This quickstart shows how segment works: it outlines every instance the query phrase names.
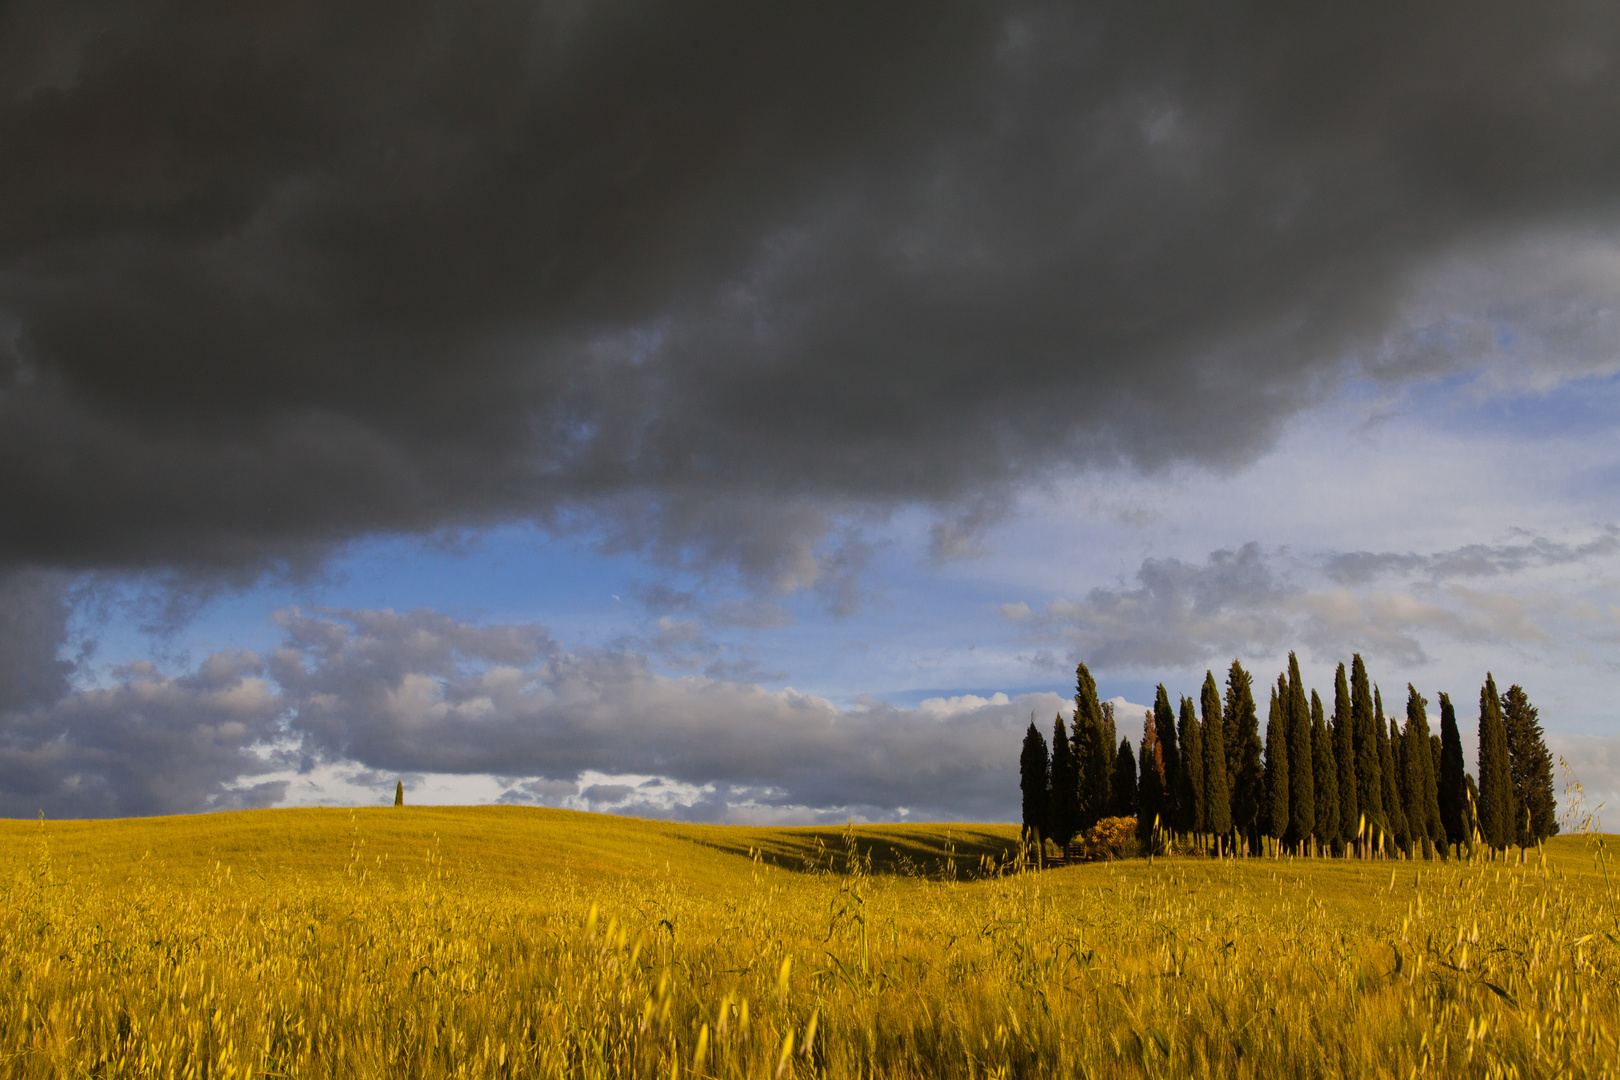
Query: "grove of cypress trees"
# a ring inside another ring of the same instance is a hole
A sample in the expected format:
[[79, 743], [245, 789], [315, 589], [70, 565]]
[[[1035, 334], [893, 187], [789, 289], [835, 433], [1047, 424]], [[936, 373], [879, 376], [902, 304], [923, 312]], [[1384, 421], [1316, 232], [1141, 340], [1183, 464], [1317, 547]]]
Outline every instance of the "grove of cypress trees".
[[1039, 843], [1040, 839], [1048, 834], [1047, 817], [1048, 794], [1050, 785], [1050, 756], [1046, 740], [1036, 725], [1032, 714], [1031, 721], [1024, 740], [1020, 760], [1020, 786], [1022, 794], [1022, 834], [1025, 841]]
[[1288, 754], [1290, 764], [1289, 839], [1303, 854], [1315, 830], [1314, 754], [1312, 743], [1311, 718], [1296, 655], [1290, 650], [1287, 670]]
[[1398, 743], [1398, 730], [1393, 730], [1393, 721], [1386, 721], [1379, 689], [1374, 685], [1374, 719], [1379, 731], [1378, 746], [1382, 771], [1381, 780], [1381, 795], [1385, 820], [1390, 838], [1396, 846], [1405, 849], [1409, 835], [1400, 788], [1400, 775], [1397, 771], [1395, 760], [1395, 748], [1392, 744], [1391, 733], [1395, 734]]
[[1515, 838], [1521, 847], [1528, 847], [1557, 833], [1558, 827], [1551, 769], [1551, 755], [1546, 745], [1536, 709], [1520, 685], [1514, 683], [1502, 698], [1501, 706], [1509, 753], [1510, 773], [1515, 799]]
[[1067, 846], [1075, 834], [1077, 822], [1077, 797], [1078, 779], [1074, 762], [1073, 747], [1061, 713], [1056, 716], [1051, 745], [1051, 763], [1050, 767], [1051, 785], [1048, 806], [1048, 823], [1051, 839], [1061, 847]]
[[1115, 758], [1112, 779], [1112, 816], [1131, 817], [1137, 815], [1138, 786], [1136, 760], [1128, 739], [1121, 738]]
[[1138, 770], [1138, 790], [1137, 837], [1145, 851], [1149, 850], [1155, 821], [1162, 816], [1164, 788], [1162, 770], [1159, 758], [1156, 725], [1153, 710], [1147, 710], [1145, 715]]
[[1315, 778], [1316, 809], [1314, 835], [1323, 853], [1330, 853], [1340, 841], [1340, 830], [1338, 800], [1339, 780], [1332, 738], [1326, 724], [1323, 703], [1314, 689], [1311, 694], [1311, 737]]
[[1441, 745], [1438, 793], [1438, 803], [1446, 840], [1453, 845], [1468, 845], [1471, 841], [1465, 783], [1465, 761], [1453, 704], [1446, 693], [1441, 693], [1438, 698], [1441, 712]]
[[1516, 835], [1512, 824], [1517, 816], [1511, 779], [1509, 750], [1500, 701], [1492, 676], [1488, 673], [1480, 697], [1478, 760], [1479, 773], [1477, 814], [1480, 834], [1492, 849], [1505, 850]]
[[1266, 733], [1264, 828], [1267, 834], [1281, 844], [1287, 834], [1289, 822], [1290, 782], [1290, 764], [1288, 756], [1288, 717], [1284, 703], [1287, 693], [1286, 681], [1279, 676], [1279, 685], [1272, 688]]
[[1192, 699], [1183, 695], [1180, 700], [1178, 735], [1180, 743], [1181, 786], [1178, 802], [1178, 829], [1190, 834], [1205, 832], [1206, 818], [1204, 771], [1204, 759], [1201, 727]]
[[1227, 756], [1224, 737], [1225, 724], [1220, 693], [1212, 672], [1207, 670], [1200, 701], [1205, 769], [1204, 780], [1207, 831], [1217, 838], [1217, 852], [1232, 830], [1231, 805]]
[[1235, 659], [1229, 669], [1224, 702], [1223, 725], [1234, 734], [1234, 741], [1228, 745], [1231, 789], [1232, 827], [1247, 839], [1251, 852], [1258, 853], [1263, 789], [1262, 748], [1250, 674]]
[[1351, 700], [1344, 663], [1337, 665], [1334, 688], [1335, 704], [1332, 724], [1333, 740], [1338, 777], [1339, 799], [1338, 810], [1339, 834], [1347, 852], [1355, 842], [1359, 823], [1360, 807], [1357, 794], [1355, 743]]
[[1357, 802], [1365, 829], [1362, 841], [1364, 853], [1374, 842], [1379, 831], [1388, 834], [1388, 824], [1384, 813], [1382, 760], [1379, 751], [1379, 726], [1374, 714], [1374, 701], [1365, 666], [1359, 654], [1354, 654], [1352, 662], [1351, 693], [1355, 769], [1357, 786]]
[[1430, 734], [1426, 714], [1427, 700], [1409, 683], [1403, 761], [1406, 773], [1406, 799], [1405, 810], [1412, 839], [1414, 856], [1420, 852], [1429, 859], [1434, 855], [1433, 845], [1445, 839], [1440, 817], [1434, 767], [1431, 760]]

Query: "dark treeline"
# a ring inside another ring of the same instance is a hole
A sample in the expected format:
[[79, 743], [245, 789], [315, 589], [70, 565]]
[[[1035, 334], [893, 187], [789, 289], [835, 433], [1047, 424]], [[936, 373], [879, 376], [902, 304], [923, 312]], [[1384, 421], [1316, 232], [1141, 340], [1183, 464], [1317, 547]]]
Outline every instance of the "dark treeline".
[[1287, 668], [1270, 687], [1263, 736], [1251, 674], [1234, 660], [1221, 687], [1209, 671], [1196, 699], [1182, 695], [1176, 707], [1160, 683], [1134, 752], [1129, 737], [1119, 738], [1112, 703], [1099, 702], [1095, 682], [1085, 665], [1079, 664], [1072, 727], [1059, 712], [1049, 742], [1032, 717], [1020, 758], [1025, 836], [1066, 846], [1108, 817], [1133, 818], [1144, 852], [1171, 846], [1220, 854], [1292, 853], [1302, 855], [1441, 857], [1478, 844], [1493, 850], [1531, 846], [1558, 831], [1550, 759], [1536, 709], [1518, 684], [1499, 695], [1492, 675], [1480, 690], [1477, 747], [1478, 779], [1466, 772], [1456, 712], [1447, 693], [1438, 694], [1439, 734], [1431, 731], [1427, 699], [1408, 683], [1404, 725], [1386, 715], [1380, 689], [1371, 684], [1360, 654], [1336, 670], [1330, 714], [1319, 692], [1304, 688], [1296, 656], [1290, 652]]

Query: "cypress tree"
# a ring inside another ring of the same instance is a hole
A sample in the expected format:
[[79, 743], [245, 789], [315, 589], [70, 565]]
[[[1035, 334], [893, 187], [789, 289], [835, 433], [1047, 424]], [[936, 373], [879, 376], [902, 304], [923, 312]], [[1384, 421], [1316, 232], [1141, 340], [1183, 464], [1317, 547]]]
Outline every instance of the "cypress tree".
[[396, 782], [396, 789], [393, 806], [397, 807], [403, 807], [404, 803], [402, 779]]
[[1180, 715], [1178, 732], [1181, 752], [1181, 788], [1179, 802], [1179, 828], [1185, 833], [1202, 833], [1207, 822], [1204, 789], [1204, 757], [1200, 725], [1192, 699], [1184, 695], [1180, 699]]
[[1513, 684], [1502, 698], [1502, 713], [1509, 752], [1510, 772], [1515, 798], [1515, 834], [1520, 847], [1527, 847], [1556, 834], [1558, 830], [1550, 757], [1536, 710], [1519, 684]]
[[1037, 843], [1048, 833], [1047, 818], [1047, 802], [1050, 783], [1050, 753], [1044, 737], [1036, 725], [1032, 713], [1031, 722], [1024, 738], [1020, 761], [1020, 786], [1022, 794], [1022, 834], [1025, 841]]
[[1131, 817], [1137, 815], [1138, 786], [1136, 760], [1128, 739], [1121, 738], [1115, 758], [1112, 780], [1112, 816]]
[[1326, 725], [1323, 703], [1314, 689], [1311, 694], [1311, 735], [1315, 776], [1316, 808], [1314, 835], [1323, 853], [1330, 853], [1337, 845], [1340, 839], [1339, 809], [1338, 804], [1339, 778], [1331, 734]]
[[[1430, 753], [1429, 758], [1432, 768], [1432, 778], [1437, 796], [1437, 806], [1440, 780], [1440, 765], [1442, 749], [1442, 741], [1439, 734], [1433, 733], [1431, 728], [1430, 743]], [[1443, 827], [1436, 841], [1441, 843], [1445, 842]]]
[[1204, 743], [1204, 779], [1207, 831], [1217, 837], [1226, 838], [1232, 830], [1232, 821], [1228, 766], [1224, 737], [1225, 724], [1220, 693], [1211, 670], [1207, 672], [1201, 692], [1202, 735]]
[[1374, 714], [1374, 703], [1365, 666], [1359, 654], [1355, 654], [1352, 661], [1351, 698], [1357, 801], [1365, 831], [1362, 840], [1364, 845], [1375, 842], [1376, 835], [1381, 831], [1388, 834], [1388, 823], [1385, 817], [1382, 796], [1382, 767], [1379, 749], [1379, 727]]
[[1467, 797], [1464, 781], [1465, 761], [1454, 709], [1447, 693], [1441, 693], [1438, 698], [1441, 711], [1441, 747], [1439, 762], [1438, 804], [1446, 840], [1451, 844], [1466, 845], [1471, 842]]
[[1085, 664], [1077, 665], [1076, 677], [1075, 714], [1071, 739], [1074, 745], [1076, 769], [1078, 776], [1078, 793], [1076, 811], [1076, 832], [1084, 832], [1106, 815], [1112, 799], [1112, 770], [1115, 748], [1107, 729], [1095, 682]]
[[1176, 827], [1173, 821], [1180, 785], [1180, 756], [1177, 745], [1176, 718], [1171, 706], [1165, 686], [1161, 683], [1157, 686], [1154, 705], [1154, 714], [1158, 749], [1163, 773], [1166, 817], [1162, 823], [1167, 829]]
[[1056, 717], [1051, 746], [1051, 763], [1050, 767], [1051, 785], [1048, 805], [1050, 837], [1061, 848], [1069, 844], [1075, 833], [1077, 821], [1076, 797], [1078, 780], [1074, 763], [1073, 747], [1060, 711]]
[[1228, 672], [1222, 724], [1235, 735], [1228, 748], [1231, 788], [1232, 828], [1248, 839], [1251, 851], [1258, 853], [1263, 786], [1262, 749], [1250, 674], [1235, 659]]
[[1397, 847], [1405, 848], [1408, 832], [1395, 759], [1395, 751], [1390, 737], [1393, 730], [1393, 721], [1386, 721], [1378, 687], [1374, 686], [1375, 725], [1379, 728], [1378, 746], [1381, 766], [1381, 794], [1384, 814], [1390, 838]]
[[1514, 838], [1513, 823], [1516, 817], [1506, 733], [1499, 697], [1492, 676], [1488, 673], [1480, 698], [1478, 759], [1479, 775], [1477, 813], [1480, 833], [1491, 848], [1505, 850]]
[[1296, 655], [1290, 650], [1288, 661], [1287, 704], [1289, 722], [1290, 800], [1290, 842], [1300, 848], [1302, 855], [1315, 829], [1314, 752], [1312, 744], [1311, 717]]
[[1361, 809], [1358, 798], [1354, 728], [1351, 700], [1344, 663], [1337, 666], [1334, 691], [1335, 703], [1332, 725], [1334, 750], [1337, 768], [1339, 795], [1338, 816], [1340, 837], [1347, 850], [1355, 843]]
[[1267, 834], [1281, 843], [1286, 835], [1289, 823], [1290, 773], [1287, 736], [1288, 718], [1283, 702], [1287, 693], [1286, 681], [1279, 676], [1279, 685], [1272, 688], [1266, 731], [1265, 792], [1265, 815], [1264, 826]]
[[1163, 778], [1157, 743], [1157, 730], [1153, 711], [1148, 709], [1145, 713], [1138, 772], [1138, 795], [1137, 836], [1145, 851], [1149, 850], [1155, 821], [1162, 815], [1163, 801]]
[[1468, 832], [1470, 848], [1477, 842], [1484, 842], [1478, 815], [1478, 811], [1480, 800], [1478, 787], [1472, 774], [1464, 773], [1465, 807], [1465, 825]]
[[1405, 757], [1407, 795], [1406, 812], [1414, 846], [1414, 855], [1421, 851], [1425, 857], [1433, 858], [1435, 843], [1444, 841], [1444, 831], [1441, 822], [1434, 765], [1432, 761], [1431, 738], [1426, 715], [1427, 700], [1409, 683], [1405, 740]]

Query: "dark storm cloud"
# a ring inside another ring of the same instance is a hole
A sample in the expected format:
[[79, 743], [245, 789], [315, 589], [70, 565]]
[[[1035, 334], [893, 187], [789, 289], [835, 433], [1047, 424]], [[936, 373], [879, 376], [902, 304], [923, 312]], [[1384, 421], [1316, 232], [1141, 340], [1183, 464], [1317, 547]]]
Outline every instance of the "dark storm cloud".
[[605, 540], [689, 565], [727, 567], [770, 589], [822, 587], [835, 610], [858, 601], [859, 515], [914, 501], [937, 507], [936, 559], [969, 555], [1001, 488], [1095, 461], [1233, 463], [1265, 446], [1291, 412], [1331, 387], [1351, 354], [1399, 371], [1468, 359], [1430, 334], [1406, 301], [1415, 279], [1528, 234], [1591, 236], [1620, 220], [1620, 102], [1613, 8], [1591, 4], [1243, 5], [947, 3], [279, 4], [31, 3], [0, 11], [0, 528], [0, 561], [78, 568], [184, 567], [216, 573], [315, 563], [338, 541], [376, 531], [419, 532], [520, 517], [600, 529]]

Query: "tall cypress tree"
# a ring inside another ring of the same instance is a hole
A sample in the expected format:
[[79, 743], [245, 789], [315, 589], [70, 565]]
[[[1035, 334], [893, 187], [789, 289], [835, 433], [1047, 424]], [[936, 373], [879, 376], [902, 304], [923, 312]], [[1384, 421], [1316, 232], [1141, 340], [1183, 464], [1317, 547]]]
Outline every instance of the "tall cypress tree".
[[1441, 711], [1441, 747], [1438, 794], [1438, 802], [1446, 840], [1454, 845], [1465, 845], [1471, 842], [1466, 791], [1464, 782], [1465, 766], [1463, 750], [1453, 705], [1447, 693], [1441, 693], [1438, 698]]
[[1288, 661], [1287, 684], [1287, 707], [1289, 720], [1290, 802], [1290, 818], [1289, 839], [1303, 855], [1315, 828], [1314, 751], [1312, 744], [1311, 717], [1296, 655], [1290, 650]]
[[1232, 830], [1232, 818], [1227, 755], [1224, 738], [1225, 725], [1220, 692], [1211, 671], [1207, 670], [1201, 693], [1200, 701], [1205, 768], [1204, 779], [1207, 831], [1216, 837], [1227, 838]]
[[1378, 741], [1381, 767], [1381, 796], [1390, 839], [1398, 846], [1405, 848], [1408, 832], [1391, 737], [1393, 722], [1385, 719], [1379, 688], [1374, 685], [1374, 701], [1375, 723], [1380, 733]]
[[1284, 704], [1287, 694], [1286, 680], [1280, 676], [1278, 685], [1272, 688], [1266, 729], [1265, 794], [1265, 829], [1267, 834], [1282, 844], [1287, 834], [1289, 824], [1290, 778], [1290, 764], [1288, 754], [1288, 715]]
[[1154, 712], [1157, 740], [1164, 781], [1166, 815], [1162, 823], [1166, 829], [1178, 828], [1175, 820], [1177, 800], [1180, 789], [1180, 756], [1177, 743], [1176, 718], [1171, 706], [1165, 686], [1161, 683], [1157, 686], [1154, 705]]
[[1231, 788], [1232, 828], [1247, 839], [1251, 851], [1258, 853], [1263, 789], [1262, 748], [1250, 674], [1235, 659], [1228, 672], [1222, 724], [1235, 735], [1228, 748]]
[[1115, 757], [1112, 780], [1112, 816], [1133, 817], [1137, 814], [1138, 786], [1136, 760], [1128, 739], [1121, 738]]
[[1365, 828], [1363, 843], [1376, 843], [1375, 837], [1380, 831], [1387, 834], [1389, 826], [1385, 816], [1382, 795], [1383, 774], [1379, 743], [1379, 726], [1374, 715], [1374, 701], [1365, 666], [1359, 654], [1354, 654], [1352, 662], [1351, 699], [1357, 791], [1357, 801]]
[[1157, 730], [1153, 710], [1145, 712], [1138, 771], [1138, 793], [1137, 836], [1145, 851], [1149, 849], [1156, 819], [1162, 817], [1163, 799], [1163, 775], [1158, 749]]
[[1180, 699], [1178, 734], [1181, 753], [1181, 788], [1178, 803], [1179, 819], [1177, 828], [1186, 833], [1204, 832], [1207, 818], [1204, 791], [1204, 760], [1201, 727], [1192, 699], [1184, 695]]
[[[1430, 761], [1432, 768], [1432, 778], [1437, 796], [1437, 806], [1440, 781], [1440, 766], [1442, 750], [1442, 741], [1440, 735], [1431, 730], [1430, 741]], [[1443, 826], [1435, 842], [1445, 844], [1445, 836]]]
[[1558, 829], [1550, 756], [1536, 710], [1519, 684], [1513, 684], [1502, 698], [1501, 706], [1509, 753], [1510, 772], [1515, 798], [1515, 838], [1521, 847], [1527, 847], [1556, 834]]
[[1332, 724], [1334, 749], [1337, 767], [1339, 795], [1338, 816], [1340, 837], [1347, 849], [1355, 842], [1361, 810], [1358, 798], [1353, 714], [1345, 667], [1342, 661], [1337, 667], [1334, 692], [1335, 704]]
[[1409, 682], [1404, 760], [1406, 771], [1406, 813], [1413, 840], [1413, 853], [1433, 858], [1435, 842], [1443, 843], [1444, 833], [1440, 817], [1434, 767], [1431, 758], [1430, 734], [1426, 714], [1427, 700]]
[[1489, 672], [1480, 696], [1478, 762], [1479, 774], [1477, 811], [1480, 834], [1493, 849], [1505, 850], [1514, 838], [1513, 823], [1516, 817], [1506, 733], [1499, 697], [1492, 677]]
[[1036, 725], [1033, 715], [1024, 739], [1020, 761], [1020, 786], [1022, 794], [1022, 835], [1026, 842], [1037, 842], [1048, 833], [1048, 818], [1047, 807], [1050, 782], [1050, 757], [1046, 740]]
[[1314, 689], [1311, 694], [1311, 735], [1315, 776], [1316, 810], [1314, 835], [1323, 853], [1330, 853], [1340, 840], [1339, 808], [1338, 804], [1339, 780], [1332, 738], [1326, 724], [1323, 703]]
[[1050, 767], [1051, 785], [1048, 805], [1050, 837], [1061, 847], [1065, 846], [1073, 839], [1077, 822], [1077, 776], [1074, 764], [1073, 748], [1061, 711], [1056, 717], [1051, 746], [1051, 763]]
[[1078, 789], [1076, 830], [1083, 833], [1106, 815], [1112, 799], [1112, 770], [1115, 748], [1106, 725], [1095, 682], [1084, 663], [1077, 665], [1074, 726], [1072, 736], [1079, 782]]

